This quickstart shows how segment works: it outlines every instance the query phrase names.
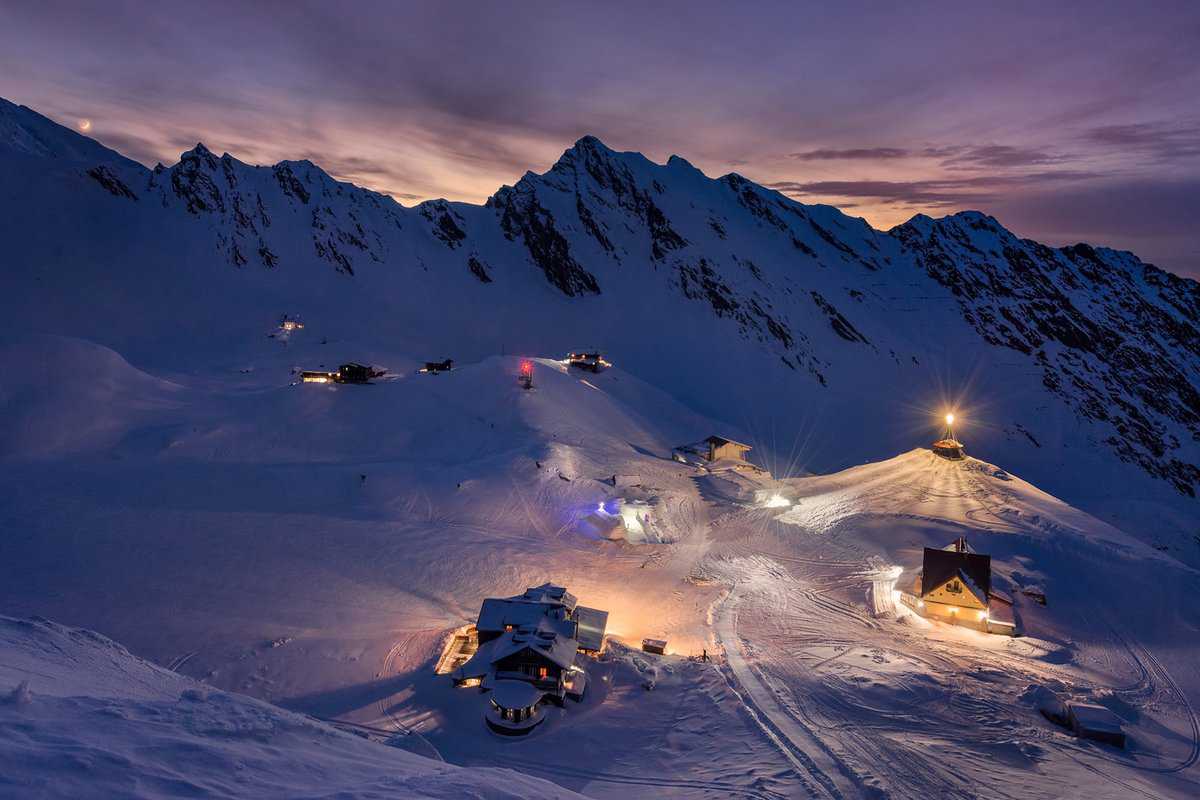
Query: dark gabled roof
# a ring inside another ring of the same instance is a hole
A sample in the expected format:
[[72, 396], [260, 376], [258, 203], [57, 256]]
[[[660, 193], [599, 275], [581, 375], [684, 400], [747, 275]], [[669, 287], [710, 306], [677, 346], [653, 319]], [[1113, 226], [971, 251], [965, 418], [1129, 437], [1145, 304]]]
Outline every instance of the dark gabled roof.
[[969, 552], [960, 552], [925, 547], [923, 557], [922, 594], [926, 594], [960, 573], [982, 591], [985, 604], [991, 589], [991, 581], [990, 556]]

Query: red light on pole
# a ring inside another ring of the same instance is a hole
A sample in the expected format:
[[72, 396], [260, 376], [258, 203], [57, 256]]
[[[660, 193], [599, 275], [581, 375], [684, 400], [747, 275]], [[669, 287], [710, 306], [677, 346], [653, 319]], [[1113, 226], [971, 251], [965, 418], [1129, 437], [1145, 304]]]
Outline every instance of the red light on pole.
[[532, 380], [534, 366], [532, 360], [523, 360], [520, 365], [520, 381], [523, 388], [528, 389], [532, 389], [533, 379]]

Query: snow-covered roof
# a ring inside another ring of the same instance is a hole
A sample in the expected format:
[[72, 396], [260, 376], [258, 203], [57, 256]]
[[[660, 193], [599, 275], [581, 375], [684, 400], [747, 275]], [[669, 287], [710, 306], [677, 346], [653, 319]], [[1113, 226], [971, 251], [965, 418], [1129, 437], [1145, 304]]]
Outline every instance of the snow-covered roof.
[[528, 682], [513, 680], [497, 680], [494, 685], [492, 691], [492, 698], [499, 707], [510, 709], [517, 709], [531, 707], [542, 699], [545, 693]]
[[483, 601], [476, 626], [480, 632], [500, 632], [509, 627], [518, 627], [535, 624], [542, 618], [555, 616], [565, 619], [567, 615], [567, 609], [560, 605], [525, 600], [521, 598], [488, 598]]
[[527, 625], [506, 633], [495, 641], [491, 649], [491, 661], [494, 665], [498, 661], [525, 650], [529, 650], [549, 660], [561, 668], [566, 669], [573, 665], [579, 642], [573, 637], [574, 624], [569, 621], [543, 618], [535, 625]]
[[1076, 726], [1082, 730], [1113, 733], [1120, 733], [1122, 728], [1121, 720], [1108, 708], [1095, 704], [1076, 702], [1068, 703], [1068, 712], [1075, 721]]
[[562, 587], [547, 583], [540, 586], [528, 588], [522, 595], [506, 598], [488, 598], [483, 601], [476, 626], [478, 630], [488, 632], [502, 631], [509, 627], [535, 624], [543, 617], [565, 619], [576, 607], [577, 599]]
[[527, 601], [561, 605], [571, 612], [575, 607], [578, 600], [563, 587], [549, 583], [545, 583], [537, 587], [528, 588], [520, 598]]

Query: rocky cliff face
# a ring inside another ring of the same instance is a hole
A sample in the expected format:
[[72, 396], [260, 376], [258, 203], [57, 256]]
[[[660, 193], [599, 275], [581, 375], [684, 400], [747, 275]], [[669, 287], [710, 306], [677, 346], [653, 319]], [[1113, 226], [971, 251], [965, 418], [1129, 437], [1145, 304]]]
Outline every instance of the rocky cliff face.
[[1142, 263], [1133, 254], [1085, 245], [1053, 248], [1014, 236], [991, 217], [971, 211], [940, 220], [918, 217], [892, 231], [918, 266], [955, 294], [965, 319], [986, 343], [1023, 353], [1037, 364], [1043, 385], [1085, 418], [1111, 427], [1103, 441], [1117, 456], [1174, 485], [1181, 492], [1193, 497], [1200, 486], [1200, 469], [1186, 454], [1200, 438], [1200, 285]]
[[[554, 338], [530, 332], [543, 308], [553, 308], [552, 325], [611, 343], [620, 329], [628, 348], [667, 348], [678, 358], [756, 364], [757, 374], [737, 376], [757, 398], [782, 387], [807, 406], [848, 404], [864, 416], [902, 394], [923, 369], [951, 357], [1006, 363], [997, 379], [1022, 398], [1000, 414], [1004, 433], [1034, 451], [1052, 448], [1038, 422], [1056, 408], [1078, 423], [1072, 445], [1130, 465], [1186, 498], [1200, 490], [1200, 287], [1121, 252], [1081, 245], [1056, 249], [1018, 238], [990, 217], [971, 211], [938, 220], [920, 216], [886, 233], [830, 207], [802, 205], [735, 174], [709, 179], [679, 156], [657, 165], [636, 153], [615, 153], [593, 137], [582, 138], [545, 174], [529, 173], [479, 206], [438, 200], [405, 208], [386, 196], [337, 181], [308, 160], [255, 167], [197, 145], [172, 166], [148, 170], [23, 108], [0, 106], [0, 158], [20, 158], [24, 171], [41, 158], [84, 188], [87, 203], [114, 220], [137, 218], [145, 230], [169, 229], [210, 254], [205, 268], [269, 275], [277, 290], [314, 275], [378, 293], [377, 307], [359, 304], [363, 323], [407, 313], [428, 328], [426, 294], [481, 304], [455, 311], [460, 329], [485, 309], [495, 331], [520, 327], [525, 342]], [[177, 243], [166, 238], [152, 248], [167, 263]], [[717, 387], [728, 402], [738, 402], [734, 389]]]

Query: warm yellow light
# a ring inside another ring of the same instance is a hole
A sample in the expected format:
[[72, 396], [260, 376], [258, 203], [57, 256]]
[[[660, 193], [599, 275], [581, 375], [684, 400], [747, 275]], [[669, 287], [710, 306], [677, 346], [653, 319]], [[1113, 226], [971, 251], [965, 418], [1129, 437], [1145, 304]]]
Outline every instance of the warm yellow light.
[[948, 413], [945, 417], [946, 425], [952, 425], [954, 421], [955, 417], [953, 413]]
[[85, 118], [78, 121], [78, 126], [81, 131], [86, 132], [90, 130], [92, 126], [92, 123], [90, 119]]

